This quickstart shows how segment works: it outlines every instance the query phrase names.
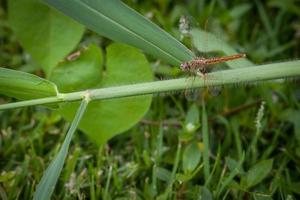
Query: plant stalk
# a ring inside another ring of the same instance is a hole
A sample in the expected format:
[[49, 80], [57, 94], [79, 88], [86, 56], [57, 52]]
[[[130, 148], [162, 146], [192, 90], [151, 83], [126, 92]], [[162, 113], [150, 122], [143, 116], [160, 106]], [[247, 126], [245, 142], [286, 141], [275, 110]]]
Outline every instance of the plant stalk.
[[19, 108], [28, 106], [49, 104], [65, 102], [79, 101], [84, 98], [84, 94], [88, 91], [92, 100], [100, 100], [133, 96], [175, 91], [205, 87], [216, 86], [220, 86], [232, 84], [240, 86], [256, 83], [262, 81], [295, 77], [300, 75], [300, 61], [291, 61], [289, 62], [275, 63], [250, 67], [218, 71], [206, 74], [204, 78], [200, 77], [190, 78], [183, 78], [168, 80], [134, 84], [97, 89], [93, 89], [84, 91], [68, 93], [61, 93], [54, 97], [49, 97], [37, 99], [22, 101], [19, 102], [0, 105], [0, 110]]

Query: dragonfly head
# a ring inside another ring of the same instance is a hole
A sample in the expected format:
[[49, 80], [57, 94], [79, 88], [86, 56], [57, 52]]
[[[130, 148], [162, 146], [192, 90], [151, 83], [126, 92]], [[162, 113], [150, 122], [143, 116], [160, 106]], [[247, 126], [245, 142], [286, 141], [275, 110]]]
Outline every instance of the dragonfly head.
[[185, 62], [181, 64], [180, 67], [182, 71], [189, 71], [190, 69], [190, 64], [187, 62]]

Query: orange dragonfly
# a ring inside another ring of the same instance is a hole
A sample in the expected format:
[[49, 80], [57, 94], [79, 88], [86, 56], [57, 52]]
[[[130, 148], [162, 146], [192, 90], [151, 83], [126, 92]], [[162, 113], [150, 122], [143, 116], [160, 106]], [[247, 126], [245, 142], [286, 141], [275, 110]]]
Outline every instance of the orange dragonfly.
[[[183, 72], [188, 72], [189, 74], [201, 76], [203, 78], [205, 78], [205, 74], [209, 71], [208, 69], [213, 65], [234, 60], [243, 58], [247, 57], [245, 53], [236, 53], [236, 54], [218, 57], [213, 57], [209, 58], [203, 57], [205, 56], [196, 57], [192, 60], [181, 63], [180, 67]], [[191, 21], [191, 17], [183, 16], [180, 19], [179, 24], [179, 28], [181, 35], [181, 40], [186, 37], [187, 38], [192, 39], [191, 30], [192, 30]], [[208, 24], [208, 20], [206, 20], [205, 27], [205, 32]], [[207, 37], [205, 46], [207, 46], [208, 41]]]
[[201, 57], [197, 57], [193, 60], [185, 62], [183, 62], [180, 66], [181, 70], [185, 72], [199, 72], [203, 75], [207, 72], [207, 68], [208, 66], [220, 63], [238, 59], [247, 57], [245, 53], [239, 53], [241, 54], [236, 54], [227, 56], [210, 58]]
[[[220, 57], [214, 57], [210, 58], [202, 57], [196, 57], [195, 59], [185, 62], [181, 63], [180, 67], [182, 71], [186, 72], [199, 73], [203, 75], [208, 72], [207, 68], [210, 66], [217, 64], [234, 60], [247, 57], [245, 53], [237, 53], [237, 54]], [[181, 34], [181, 40], [185, 37], [189, 38], [191, 40], [192, 37], [191, 32], [192, 28], [191, 21], [195, 21], [192, 17], [186, 16], [181, 16], [179, 23], [179, 30]], [[208, 20], [206, 20], [205, 25], [205, 31], [206, 31], [208, 24]], [[207, 37], [205, 46], [207, 46], [208, 42], [208, 38]]]

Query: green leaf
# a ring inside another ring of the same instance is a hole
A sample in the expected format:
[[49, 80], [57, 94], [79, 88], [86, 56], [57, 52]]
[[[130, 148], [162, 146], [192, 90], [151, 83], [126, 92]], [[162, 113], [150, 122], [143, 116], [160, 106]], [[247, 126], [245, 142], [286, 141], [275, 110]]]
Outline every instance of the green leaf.
[[[134, 48], [126, 45], [114, 44], [107, 48], [106, 66], [106, 70], [103, 74], [102, 79], [100, 73], [102, 61], [101, 53], [99, 49], [92, 46], [76, 60], [62, 64], [56, 68], [50, 80], [58, 81], [58, 88], [68, 92], [74, 91], [77, 86], [81, 89], [89, 89], [93, 87], [103, 87], [149, 81], [152, 80], [152, 72], [149, 64], [143, 54]], [[151, 103], [151, 96], [144, 96], [140, 97], [132, 97], [102, 101], [92, 101], [89, 106], [78, 128], [88, 135], [90, 139], [98, 144], [102, 144], [115, 135], [125, 131], [134, 125], [147, 111]], [[71, 121], [78, 106], [78, 103], [63, 103], [60, 112], [67, 120]], [[63, 74], [64, 69], [70, 70], [74, 67], [73, 72], [70, 71], [66, 74], [72, 74], [74, 87], [68, 80], [65, 81], [66, 85], [64, 85], [64, 79], [67, 79]], [[96, 75], [98, 76], [98, 84], [91, 85], [97, 79]], [[88, 84], [86, 82], [90, 80], [95, 80]], [[88, 69], [91, 72], [84, 72]]]
[[264, 179], [264, 177], [265, 179], [272, 169], [273, 163], [273, 159], [267, 159], [269, 160], [265, 160], [261, 161], [252, 167], [246, 174], [242, 179], [241, 184], [243, 188], [247, 189], [252, 187], [256, 185], [261, 182]]
[[184, 126], [184, 130], [180, 136], [180, 139], [187, 142], [194, 138], [195, 132], [199, 127], [200, 126], [199, 119], [199, 113], [197, 105], [193, 104], [189, 109], [185, 120]]
[[55, 82], [58, 87], [60, 92], [64, 92], [77, 91], [94, 88], [99, 85], [102, 77], [101, 71], [102, 67], [102, 52], [98, 47], [94, 45], [90, 45], [87, 49], [80, 51], [80, 56], [74, 60], [70, 61], [66, 61], [61, 63], [53, 69], [50, 79], [51, 81]]
[[0, 183], [6, 184], [6, 182], [8, 182], [10, 180], [15, 180], [16, 174], [16, 172], [14, 171], [10, 171], [6, 172], [8, 171], [3, 171], [0, 175]]
[[[253, 193], [252, 195], [252, 199], [259, 200], [272, 200], [275, 199], [271, 196], [273, 196], [272, 194], [264, 193]], [[293, 199], [292, 196], [287, 195], [287, 196], [286, 200], [294, 200], [294, 197]], [[289, 198], [290, 196], [291, 198]]]
[[249, 3], [242, 3], [240, 4], [239, 4], [235, 6], [231, 9], [229, 13], [232, 18], [237, 19], [241, 19], [243, 16], [244, 15], [252, 8], [252, 5]]
[[29, 52], [34, 60], [49, 74], [54, 66], [74, 49], [82, 37], [84, 31], [84, 27], [69, 18], [45, 5], [39, 0], [8, 0], [9, 16], [9, 21], [18, 39], [25, 50]]
[[[211, 33], [198, 29], [194, 29], [191, 31], [192, 37], [192, 41], [198, 51], [205, 53], [214, 52], [218, 52], [222, 51], [225, 55], [232, 55], [237, 54], [239, 53], [228, 44], [224, 41], [218, 38], [214, 35]], [[238, 68], [242, 67], [253, 66], [254, 64], [247, 59], [246, 58], [243, 58], [232, 61], [229, 61], [225, 63], [231, 68]]]
[[79, 1], [69, 0], [44, 0], [44, 1], [65, 13], [99, 34], [109, 38], [115, 41], [126, 43], [141, 49], [146, 52], [154, 56], [172, 64], [177, 65], [184, 61], [193, 59], [194, 55], [192, 52], [166, 32], [161, 29], [156, 25], [118, 0], [83, 0]]
[[182, 163], [183, 171], [187, 174], [188, 174], [194, 171], [198, 164], [199, 164], [201, 156], [201, 152], [196, 142], [192, 142], [192, 143], [188, 145], [185, 149], [183, 153]]
[[236, 174], [244, 174], [245, 172], [242, 166], [241, 166], [238, 164], [240, 163], [235, 160], [229, 157], [226, 157], [226, 163], [231, 173], [232, 172], [236, 172]]
[[300, 189], [299, 191], [300, 186], [300, 182], [299, 181], [297, 182], [292, 182], [290, 185], [290, 190], [296, 194], [300, 195]]
[[213, 196], [210, 190], [207, 189], [209, 188], [203, 187], [201, 189], [201, 197], [200, 197], [197, 199], [213, 200]]
[[52, 96], [56, 96], [58, 92], [55, 84], [45, 79], [39, 77], [35, 75], [19, 71], [12, 70], [4, 68], [0, 68], [0, 94], [23, 100], [26, 99], [33, 99]]
[[296, 109], [295, 110], [291, 109], [286, 109], [282, 114], [280, 117], [282, 120], [286, 120], [292, 123], [294, 127], [295, 138], [299, 141], [300, 141], [300, 111]]
[[185, 127], [188, 132], [193, 132], [198, 128], [200, 124], [199, 121], [200, 121], [199, 116], [199, 112], [198, 108], [196, 104], [193, 104], [188, 111], [185, 122]]
[[156, 173], [156, 175], [158, 179], [166, 182], [169, 182], [171, 178], [171, 172], [167, 169], [161, 167], [157, 167], [156, 169], [155, 167]]
[[191, 174], [187, 174], [177, 173], [176, 176], [176, 180], [180, 183], [186, 182], [192, 179], [192, 175]]

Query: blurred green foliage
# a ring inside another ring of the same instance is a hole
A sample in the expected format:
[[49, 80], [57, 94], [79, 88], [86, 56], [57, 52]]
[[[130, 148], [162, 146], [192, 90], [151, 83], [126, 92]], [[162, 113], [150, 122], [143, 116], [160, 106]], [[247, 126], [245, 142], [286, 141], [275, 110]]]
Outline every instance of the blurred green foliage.
[[[193, 92], [194, 98], [188, 98], [183, 94], [168, 94], [154, 98], [150, 110], [141, 122], [124, 133], [114, 138], [99, 148], [83, 134], [76, 134], [61, 177], [54, 193], [53, 199], [148, 199], [213, 199], [298, 199], [300, 180], [299, 172], [300, 138], [299, 102], [300, 98], [299, 79], [272, 82], [256, 86], [235, 86], [224, 88], [217, 97], [206, 92], [215, 88]], [[239, 51], [245, 52], [253, 63], [275, 62], [281, 60], [289, 60], [299, 57], [299, 48], [300, 26], [299, 13], [300, 7], [297, 0], [242, 1], [238, 0], [229, 1], [221, 0], [208, 1], [200, 0], [173, 1], [169, 0], [151, 1], [125, 0], [127, 4], [153, 21], [179, 39], [178, 22], [181, 15], [191, 15], [202, 28], [208, 18], [213, 24], [213, 30], [220, 32], [230, 45]], [[0, 142], [0, 196], [4, 199], [30, 199], [42, 174], [49, 162], [58, 151], [59, 145], [63, 140], [67, 125], [60, 115], [42, 107], [0, 112], [0, 125], [1, 129]], [[0, 10], [0, 65], [7, 67], [37, 74], [43, 76], [42, 72], [33, 67], [33, 62], [27, 51], [23, 51], [7, 20], [7, 0], [2, 0]], [[178, 70], [159, 62], [148, 55], [157, 79], [174, 77], [178, 75]], [[203, 142], [203, 122], [208, 124], [210, 172], [208, 180], [204, 178], [204, 149], [208, 145]], [[104, 48], [112, 42], [87, 30], [79, 46], [95, 43]], [[202, 105], [200, 95], [205, 96], [207, 121], [201, 121]], [[262, 100], [265, 102], [259, 130], [256, 121]], [[188, 122], [195, 123], [191, 132], [187, 135]], [[11, 99], [1, 97], [0, 101], [5, 102]], [[198, 157], [196, 146], [200, 152]]]

